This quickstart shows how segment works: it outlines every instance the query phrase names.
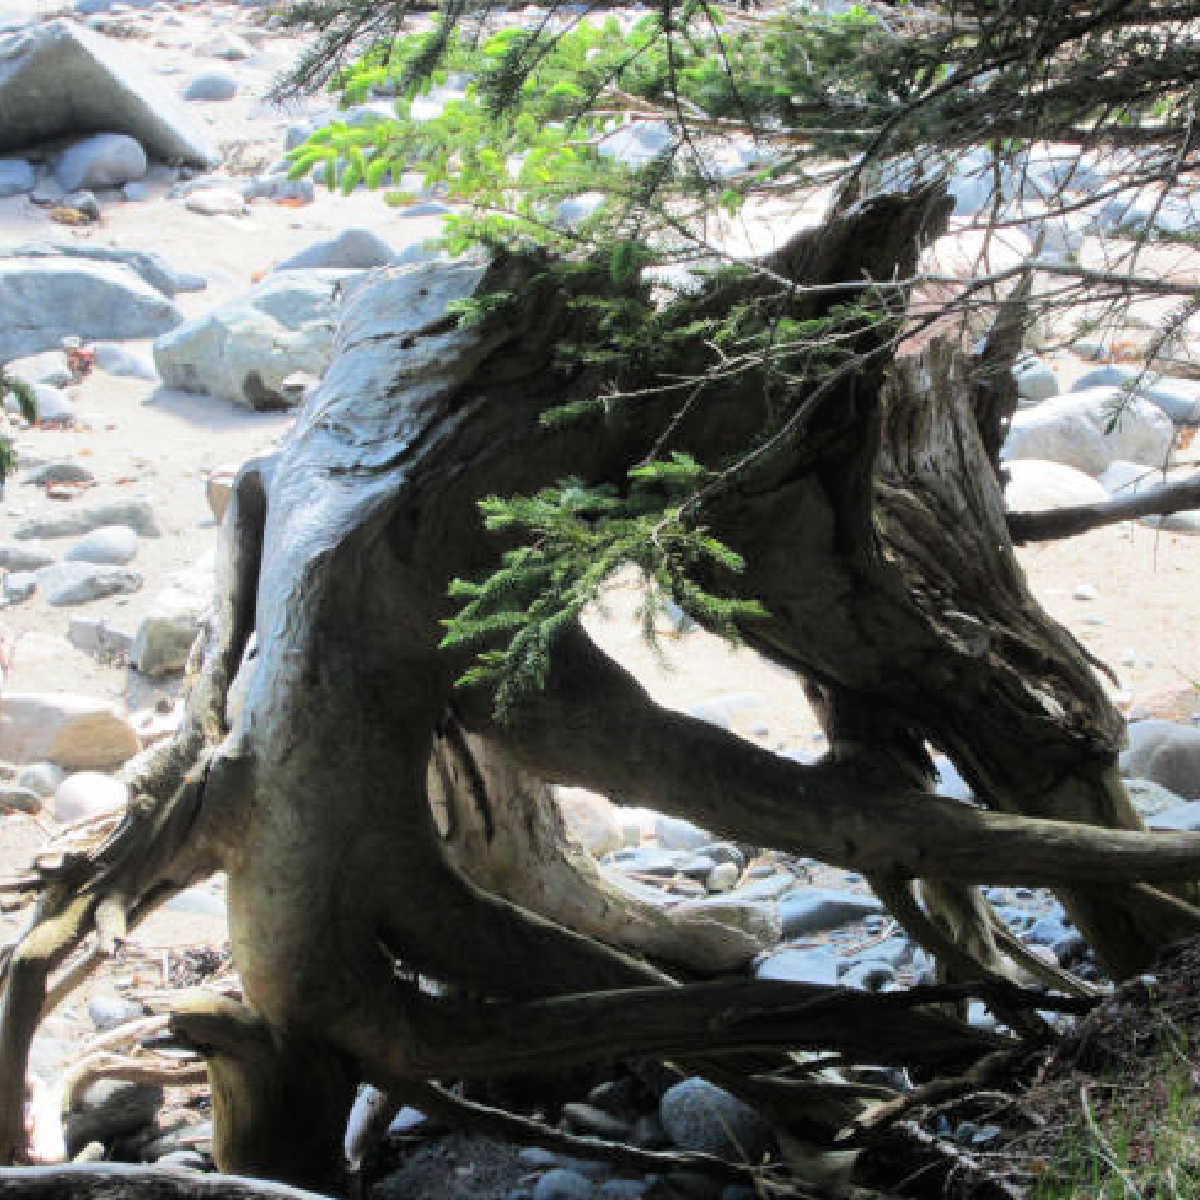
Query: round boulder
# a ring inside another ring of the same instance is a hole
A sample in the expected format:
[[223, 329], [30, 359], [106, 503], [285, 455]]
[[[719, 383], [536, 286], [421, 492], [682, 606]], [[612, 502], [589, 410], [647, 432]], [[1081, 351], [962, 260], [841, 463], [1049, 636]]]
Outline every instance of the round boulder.
[[57, 182], [69, 193], [81, 188], [118, 187], [127, 182], [145, 177], [148, 167], [147, 156], [139, 142], [128, 135], [115, 133], [101, 133], [76, 141], [64, 151], [55, 168]]

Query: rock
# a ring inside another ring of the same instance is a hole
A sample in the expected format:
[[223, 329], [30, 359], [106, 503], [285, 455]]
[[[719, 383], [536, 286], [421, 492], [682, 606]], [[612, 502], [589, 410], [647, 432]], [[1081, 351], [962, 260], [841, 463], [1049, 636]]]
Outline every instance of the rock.
[[1081, 583], [1076, 585], [1072, 592], [1072, 598], [1078, 601], [1093, 601], [1099, 599], [1099, 592], [1095, 585], [1088, 583]]
[[54, 562], [54, 556], [40, 547], [34, 546], [9, 545], [0, 544], [0, 568], [18, 572], [33, 571], [50, 564]]
[[225, 71], [214, 70], [201, 72], [191, 77], [183, 89], [181, 95], [186, 102], [221, 102], [233, 99], [238, 90], [238, 83], [233, 75]]
[[113, 342], [99, 342], [93, 348], [93, 362], [95, 367], [112, 375], [155, 381], [159, 378], [152, 362], [139, 353]]
[[1176, 424], [1200, 424], [1200, 382], [1163, 376], [1137, 368], [1119, 364], [1109, 364], [1086, 373], [1073, 384], [1072, 392], [1084, 391], [1099, 387], [1116, 387], [1128, 389], [1158, 406]]
[[599, 155], [619, 162], [633, 170], [641, 168], [668, 151], [674, 143], [675, 137], [670, 125], [666, 121], [652, 120], [648, 121], [632, 121], [601, 140], [596, 149]]
[[98, 1031], [110, 1030], [145, 1016], [146, 1012], [142, 1005], [136, 1002], [115, 996], [111, 996], [100, 993], [89, 997], [87, 1008], [89, 1017]]
[[145, 183], [138, 181], [130, 181], [121, 186], [122, 199], [127, 202], [138, 202], [146, 200], [149, 196], [149, 190]]
[[1027, 458], [1016, 458], [1005, 461], [1005, 468], [1010, 477], [1004, 493], [1006, 508], [1010, 511], [1043, 511], [1056, 508], [1103, 502], [1110, 498], [1102, 475], [1099, 481], [1073, 467], [1057, 462]]
[[144, 538], [162, 536], [152, 506], [146, 500], [126, 500], [109, 502], [75, 508], [61, 515], [28, 520], [14, 529], [13, 536], [21, 540], [52, 537], [77, 536], [108, 525], [127, 525]]
[[100, 565], [87, 562], [64, 562], [42, 568], [37, 574], [38, 584], [48, 603], [54, 606], [66, 606], [85, 603], [108, 596], [135, 592], [141, 588], [144, 579], [138, 572], [115, 566]]
[[153, 1123], [163, 1102], [163, 1091], [161, 1087], [104, 1078], [88, 1086], [81, 1097], [77, 1108], [65, 1116], [64, 1125], [68, 1153], [72, 1156], [92, 1140], [108, 1144], [116, 1138], [133, 1134]]
[[65, 194], [55, 178], [51, 174], [47, 174], [37, 182], [29, 198], [35, 203], [44, 207], [53, 207], [60, 204]]
[[1200, 728], [1172, 723], [1168, 721], [1152, 720], [1131, 723], [1128, 728], [1129, 748], [1120, 758], [1120, 767], [1123, 774], [1149, 780], [1188, 800], [1200, 799]]
[[32, 164], [23, 158], [0, 159], [0, 197], [8, 197], [34, 191], [36, 176]]
[[59, 460], [46, 463], [34, 470], [24, 482], [38, 486], [43, 486], [56, 483], [91, 483], [95, 481], [95, 476], [88, 468], [72, 460]]
[[213, 188], [197, 191], [188, 196], [184, 205], [189, 211], [202, 215], [215, 216], [219, 215], [244, 216], [249, 210], [244, 198], [240, 192], [232, 189]]
[[34, 393], [37, 423], [41, 425], [60, 425], [70, 426], [74, 424], [76, 416], [74, 406], [65, 394], [58, 389], [36, 384], [33, 389]]
[[738, 901], [726, 895], [684, 900], [669, 910], [668, 915], [673, 924], [687, 926], [697, 945], [703, 945], [707, 968], [714, 971], [733, 970], [744, 965], [757, 954], [777, 944], [783, 934], [778, 908], [775, 904]]
[[33, 242], [0, 249], [0, 258], [33, 259], [64, 259], [80, 258], [93, 262], [113, 263], [126, 267], [142, 278], [149, 286], [168, 298], [179, 293], [204, 290], [206, 282], [200, 277], [171, 268], [158, 254], [80, 242], [68, 243], [51, 243]]
[[1130, 799], [1139, 815], [1153, 823], [1151, 819], [1157, 815], [1178, 807], [1182, 802], [1181, 797], [1151, 780], [1135, 778], [1125, 779], [1125, 787]]
[[144, 674], [157, 677], [181, 671], [184, 667], [205, 615], [212, 603], [214, 587], [214, 567], [211, 556], [186, 571], [178, 573], [157, 596], [139, 625], [129, 656], [131, 664]]
[[162, 334], [182, 323], [183, 316], [171, 301], [128, 268], [117, 263], [89, 262], [65, 257], [0, 257], [0, 361], [58, 347], [65, 336], [74, 335], [86, 340], [147, 338]]
[[67, 640], [77, 648], [92, 655], [102, 662], [123, 664], [127, 662], [132, 648], [132, 634], [109, 628], [105, 619], [70, 617]]
[[86, 114], [91, 127], [129, 135], [156, 158], [209, 168], [220, 160], [208, 137], [181, 105], [143, 68], [127, 41], [116, 42], [95, 34], [70, 20], [49, 21], [0, 38], [0, 141], [0, 150], [15, 149], [80, 132], [80, 114]]
[[759, 979], [835, 986], [838, 981], [837, 959], [832, 952], [822, 949], [809, 950], [789, 948], [783, 948], [774, 951], [759, 961], [754, 968], [754, 977]]
[[[89, 190], [77, 190], [65, 195], [61, 203], [61, 207], [74, 210], [89, 221], [99, 221], [101, 214], [99, 203], [93, 192]], [[78, 224], [78, 221], [71, 221], [70, 224]]]
[[222, 31], [213, 38], [203, 43], [198, 49], [199, 54], [232, 62], [240, 61], [253, 56], [255, 50], [246, 39], [226, 31]]
[[6, 693], [0, 701], [0, 757], [18, 763], [51, 762], [67, 770], [102, 770], [116, 768], [139, 751], [140, 746], [135, 732], [127, 717], [111, 702], [89, 697], [59, 693]]
[[315, 200], [315, 186], [312, 178], [288, 179], [286, 174], [269, 174], [254, 178], [243, 186], [242, 193], [247, 200], [260, 198], [264, 199], [293, 201], [308, 204]]
[[146, 153], [136, 139], [121, 133], [99, 133], [72, 143], [62, 153], [55, 166], [55, 178], [67, 193], [83, 188], [116, 187], [132, 180], [139, 180], [146, 175], [148, 164]]
[[735, 887], [740, 876], [740, 869], [735, 863], [729, 862], [715, 864], [706, 876], [705, 885], [708, 891], [716, 893], [726, 893]]
[[347, 228], [331, 238], [317, 242], [278, 264], [275, 270], [371, 268], [389, 265], [395, 261], [395, 250], [371, 230], [364, 228]]
[[532, 1194], [534, 1200], [593, 1200], [594, 1193], [591, 1181], [576, 1171], [563, 1168], [553, 1168], [538, 1179]]
[[654, 833], [660, 845], [665, 849], [671, 850], [692, 851], [696, 850], [713, 840], [712, 835], [686, 820], [658, 814], [654, 821]]
[[6, 604], [12, 605], [22, 603], [33, 595], [37, 587], [37, 577], [35, 573], [27, 572], [15, 572], [7, 575], [3, 582], [3, 597]]
[[1036, 359], [1024, 359], [1013, 366], [1013, 374], [1017, 384], [1018, 396], [1032, 403], [1038, 403], [1058, 395], [1060, 390], [1057, 378], [1053, 370], [1048, 364]]
[[32, 814], [39, 812], [43, 808], [42, 798], [38, 793], [29, 788], [3, 783], [0, 786], [0, 813], [21, 812]]
[[86, 535], [67, 552], [65, 560], [110, 565], [122, 565], [129, 562], [136, 556], [138, 548], [138, 536], [134, 530], [124, 525], [102, 526]]
[[597, 857], [618, 849], [624, 844], [613, 804], [604, 796], [581, 788], [559, 787], [555, 789], [555, 796], [569, 832], [574, 835], [589, 853]]
[[1148, 824], [1154, 828], [1186, 832], [1200, 831], [1200, 801], [1191, 801], [1176, 806], [1149, 819]]
[[32, 791], [41, 798], [52, 796], [64, 777], [64, 773], [61, 768], [50, 762], [29, 764], [21, 769], [16, 777], [18, 786]]
[[699, 1077], [691, 1077], [674, 1085], [664, 1093], [659, 1108], [661, 1121], [672, 1141], [682, 1149], [709, 1153], [742, 1162], [758, 1163], [771, 1148], [774, 1140], [770, 1127], [753, 1109], [726, 1091]]
[[337, 302], [333, 290], [346, 276], [345, 272], [306, 270], [274, 273], [244, 297], [185, 324], [153, 343], [157, 371], [167, 386], [221, 397], [256, 410], [288, 407], [282, 382], [298, 369], [323, 376], [330, 357]]
[[[1063, 463], [1096, 477], [1117, 458], [1159, 467], [1168, 461], [1174, 438], [1174, 427], [1164, 413], [1148, 401], [1113, 388], [1096, 388], [1061, 396], [1015, 414], [1001, 452], [1004, 459], [1039, 459]], [[1117, 405], [1123, 410], [1114, 428], [1108, 429]]]
[[5, 365], [6, 374], [33, 385], [40, 385], [58, 388], [64, 387], [73, 382], [73, 376], [68, 367], [65, 356], [61, 350], [53, 350], [11, 361]]
[[109, 775], [94, 771], [80, 771], [67, 776], [54, 792], [53, 813], [57, 820], [66, 823], [104, 814], [124, 807], [128, 799], [128, 790], [125, 784]]
[[833, 929], [873, 914], [882, 914], [885, 910], [879, 900], [872, 895], [825, 888], [804, 888], [789, 893], [782, 898], [780, 906], [784, 938], [794, 938]]

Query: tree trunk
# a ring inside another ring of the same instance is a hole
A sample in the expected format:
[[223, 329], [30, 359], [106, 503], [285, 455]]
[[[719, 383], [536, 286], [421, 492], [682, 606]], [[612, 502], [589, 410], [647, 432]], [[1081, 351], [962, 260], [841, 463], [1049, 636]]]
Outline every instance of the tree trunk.
[[[279, 453], [242, 469], [224, 525], [220, 591], [180, 736], [139, 767], [128, 821], [89, 857], [42, 870], [38, 921], [6, 962], [0, 1026], [0, 1158], [20, 1155], [24, 1061], [55, 972], [93, 929], [108, 943], [167, 894], [216, 868], [227, 871], [234, 960], [244, 982], [245, 1010], [194, 1004], [177, 1014], [176, 1033], [207, 1056], [216, 1099], [218, 1166], [323, 1188], [341, 1176], [339, 1118], [360, 1078], [385, 1089], [443, 1076], [500, 1073], [600, 1057], [826, 1047], [857, 1061], [959, 1066], [1006, 1043], [931, 1010], [946, 994], [902, 998], [749, 983], [676, 986], [668, 966], [703, 967], [713, 933], [683, 929], [620, 895], [566, 844], [547, 783], [573, 783], [692, 818], [719, 833], [860, 869], [894, 890], [927, 876], [975, 923], [962, 946], [934, 931], [969, 964], [994, 955], [976, 899], [952, 890], [983, 881], [1056, 884], [1105, 960], [1121, 973], [1141, 968], [1164, 942], [1200, 928], [1200, 913], [1185, 900], [1140, 881], [1190, 882], [1200, 869], [1200, 836], [1140, 833], [1114, 769], [1121, 728], [1078, 645], [1027, 594], [1008, 541], [997, 483], [970, 409], [971, 365], [942, 345], [888, 374], [890, 323], [863, 331], [860, 370], [833, 378], [707, 506], [703, 519], [748, 560], [744, 586], [771, 614], [745, 632], [757, 649], [806, 676], [829, 714], [832, 754], [806, 767], [657, 705], [576, 627], [557, 643], [546, 690], [526, 698], [511, 726], [493, 723], [487, 697], [454, 690], [465, 659], [437, 650], [450, 580], [489, 571], [498, 549], [477, 520], [481, 495], [527, 492], [570, 474], [619, 483], [672, 421], [674, 400], [654, 396], [605, 423], [542, 428], [537, 415], [548, 402], [595, 394], [600, 382], [585, 369], [555, 376], [552, 352], [585, 321], [569, 290], [595, 288], [606, 272], [564, 284], [533, 259], [516, 257], [386, 272], [348, 296], [334, 364]], [[939, 226], [945, 204], [931, 194], [875, 199], [798, 238], [766, 265], [800, 285], [910, 273], [922, 238]], [[711, 462], [743, 448], [761, 426], [762, 406], [735, 380], [676, 421], [670, 444]], [[929, 794], [925, 740], [947, 751], [994, 814]], [[445, 312], [448, 301], [504, 291], [521, 298], [502, 321], [462, 330]], [[273, 1102], [290, 1095], [311, 1108], [303, 1156], [287, 1152]], [[757, 286], [718, 280], [683, 315], [724, 308]], [[794, 314], [819, 314], [828, 298], [796, 288]], [[700, 362], [702, 344], [683, 343], [679, 362]], [[438, 827], [430, 795], [459, 821]], [[994, 992], [998, 959], [980, 964]]]

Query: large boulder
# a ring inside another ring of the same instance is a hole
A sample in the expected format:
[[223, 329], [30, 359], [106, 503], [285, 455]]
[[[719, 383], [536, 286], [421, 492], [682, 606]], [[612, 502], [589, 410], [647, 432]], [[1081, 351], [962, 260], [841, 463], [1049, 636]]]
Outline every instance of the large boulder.
[[0, 259], [77, 258], [100, 262], [116, 263], [127, 267], [138, 275], [151, 287], [171, 298], [178, 293], [200, 291], [206, 287], [206, 281], [201, 277], [173, 269], [156, 253], [78, 242], [59, 243], [33, 242], [0, 248]]
[[181, 103], [139, 64], [128, 42], [110, 41], [71, 21], [61, 18], [0, 37], [0, 152], [68, 135], [95, 132], [119, 132], [133, 137], [155, 158], [205, 167], [216, 166], [220, 157], [205, 132]]
[[1006, 459], [1035, 459], [1059, 462], [1093, 476], [1101, 474], [1111, 463], [1119, 459], [1160, 467], [1169, 461], [1174, 438], [1174, 425], [1156, 404], [1115, 387], [1100, 387], [1056, 397], [1015, 414], [1001, 454]]
[[139, 739], [128, 718], [111, 701], [78, 695], [51, 693], [6, 693], [0, 701], [0, 758], [17, 763], [50, 762], [71, 771], [116, 769], [140, 750]]
[[85, 340], [119, 340], [154, 337], [176, 327], [184, 318], [169, 298], [150, 286], [132, 270], [120, 264], [82, 261], [65, 257], [0, 259], [0, 362], [58, 347], [64, 336], [78, 336]]
[[165, 386], [221, 397], [255, 409], [286, 408], [291, 402], [283, 385], [286, 378], [297, 371], [322, 376], [330, 360], [339, 288], [354, 271], [300, 270], [274, 273], [243, 297], [178, 327], [154, 341], [154, 359]]

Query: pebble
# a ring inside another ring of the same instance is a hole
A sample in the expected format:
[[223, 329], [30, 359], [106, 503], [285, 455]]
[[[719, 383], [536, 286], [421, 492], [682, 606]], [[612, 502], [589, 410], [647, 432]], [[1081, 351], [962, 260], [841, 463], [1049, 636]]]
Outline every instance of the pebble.
[[183, 88], [182, 95], [184, 100], [192, 102], [223, 102], [233, 99], [238, 91], [238, 82], [229, 72], [219, 71], [206, 71], [193, 76]]
[[88, 533], [69, 550], [65, 556], [66, 560], [109, 565], [122, 565], [132, 560], [137, 555], [139, 540], [136, 531], [125, 525], [103, 526]]
[[1089, 583], [1079, 583], [1074, 589], [1072, 593], [1072, 598], [1081, 601], [1093, 601], [1099, 598], [1099, 594], [1098, 589], [1093, 585]]
[[200, 190], [189, 195], [185, 201], [185, 207], [191, 212], [206, 216], [226, 215], [241, 216], [248, 212], [247, 204], [239, 192], [220, 188]]
[[88, 468], [72, 460], [57, 460], [44, 464], [33, 471], [25, 481], [30, 484], [40, 486], [58, 483], [91, 483], [95, 481], [95, 476]]

